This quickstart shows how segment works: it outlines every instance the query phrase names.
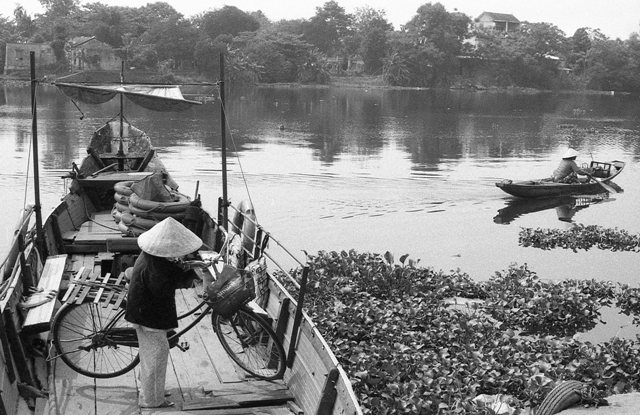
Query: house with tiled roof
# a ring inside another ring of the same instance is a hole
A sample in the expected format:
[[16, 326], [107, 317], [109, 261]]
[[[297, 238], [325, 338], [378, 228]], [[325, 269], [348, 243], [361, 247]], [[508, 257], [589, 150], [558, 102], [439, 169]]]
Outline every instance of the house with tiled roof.
[[520, 26], [520, 21], [516, 17], [511, 14], [488, 12], [484, 12], [473, 21], [478, 28], [490, 29], [503, 32], [510, 32], [517, 31]]
[[105, 43], [98, 40], [94, 37], [77, 37], [70, 40], [66, 46], [66, 50], [70, 65], [72, 70], [119, 70], [121, 65], [121, 59], [115, 55], [113, 48]]

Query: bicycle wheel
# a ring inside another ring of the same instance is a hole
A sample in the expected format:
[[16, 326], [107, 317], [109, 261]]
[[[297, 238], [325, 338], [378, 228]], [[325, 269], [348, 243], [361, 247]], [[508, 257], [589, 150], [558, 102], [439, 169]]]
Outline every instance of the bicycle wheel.
[[53, 342], [61, 359], [70, 367], [77, 372], [90, 377], [99, 378], [105, 378], [116, 377], [129, 371], [139, 363], [137, 336], [134, 328], [124, 318], [124, 310], [120, 309], [103, 308], [102, 304], [87, 303], [78, 304], [65, 304], [56, 315], [52, 324]]
[[284, 375], [286, 359], [283, 346], [277, 339], [275, 333], [268, 322], [251, 312], [240, 310], [230, 317], [223, 317], [217, 314], [212, 314], [212, 324], [223, 347], [230, 357], [234, 361], [247, 372], [260, 379], [271, 380], [280, 378]]

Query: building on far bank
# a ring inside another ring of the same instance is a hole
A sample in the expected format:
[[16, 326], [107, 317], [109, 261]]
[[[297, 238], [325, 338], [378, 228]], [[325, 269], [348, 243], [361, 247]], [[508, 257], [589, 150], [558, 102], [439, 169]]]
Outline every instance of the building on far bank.
[[107, 44], [98, 40], [94, 37], [77, 37], [70, 40], [66, 47], [67, 56], [72, 70], [120, 70], [121, 64], [121, 59], [115, 55], [113, 48]]
[[519, 30], [520, 26], [520, 21], [516, 17], [511, 14], [488, 12], [484, 12], [474, 20], [476, 27], [481, 28], [490, 29], [502, 32], [513, 32]]
[[49, 44], [43, 43], [34, 44], [24, 43], [7, 43], [6, 48], [4, 68], [4, 74], [7, 74], [13, 71], [30, 71], [30, 52], [35, 52], [36, 62], [38, 66], [44, 66], [56, 63], [56, 58], [53, 50]]

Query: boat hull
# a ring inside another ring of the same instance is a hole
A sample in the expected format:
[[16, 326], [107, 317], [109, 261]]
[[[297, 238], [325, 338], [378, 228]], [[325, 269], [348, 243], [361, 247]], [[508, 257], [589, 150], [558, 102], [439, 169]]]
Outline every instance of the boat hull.
[[551, 197], [584, 194], [595, 194], [602, 193], [606, 191], [599, 183], [572, 184], [554, 183], [545, 183], [530, 181], [515, 182], [507, 181], [496, 183], [498, 188], [511, 195], [523, 198], [534, 198]]
[[607, 183], [620, 174], [626, 163], [619, 161], [614, 161], [607, 163], [597, 162], [593, 161], [590, 166], [594, 171], [593, 178], [589, 182], [581, 183], [556, 183], [551, 181], [541, 180], [518, 181], [504, 180], [494, 184], [499, 188], [510, 195], [522, 198], [542, 198], [575, 195], [583, 195], [603, 193], [608, 192]]

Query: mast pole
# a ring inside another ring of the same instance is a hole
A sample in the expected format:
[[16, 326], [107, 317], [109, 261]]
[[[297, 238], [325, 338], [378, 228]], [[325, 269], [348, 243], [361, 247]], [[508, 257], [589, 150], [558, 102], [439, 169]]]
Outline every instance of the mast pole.
[[36, 79], [35, 60], [35, 52], [31, 50], [30, 55], [31, 93], [32, 119], [32, 145], [33, 161], [34, 183], [34, 193], [35, 203], [34, 208], [36, 219], [36, 232], [38, 241], [37, 246], [40, 248], [44, 247], [44, 240], [39, 187], [39, 162], [37, 130], [36, 92], [36, 87], [37, 83]]
[[223, 53], [220, 53], [219, 62], [220, 75], [219, 86], [220, 90], [221, 110], [221, 147], [222, 169], [222, 187], [223, 195], [222, 193], [223, 204], [222, 208], [223, 214], [223, 223], [222, 225], [225, 230], [228, 230], [228, 207], [227, 184], [227, 173], [226, 150], [226, 118], [225, 99], [224, 68], [224, 57]]
[[[123, 128], [124, 94], [120, 92], [119, 96], [120, 100], [120, 114], [119, 121], [120, 119], [119, 134], [119, 146], [117, 154], [118, 158], [118, 170], [123, 172], [124, 168], [124, 159], [123, 136]], [[121, 85], [124, 84], [124, 67], [125, 63], [123, 59], [121, 63], [121, 68], [120, 79]]]

